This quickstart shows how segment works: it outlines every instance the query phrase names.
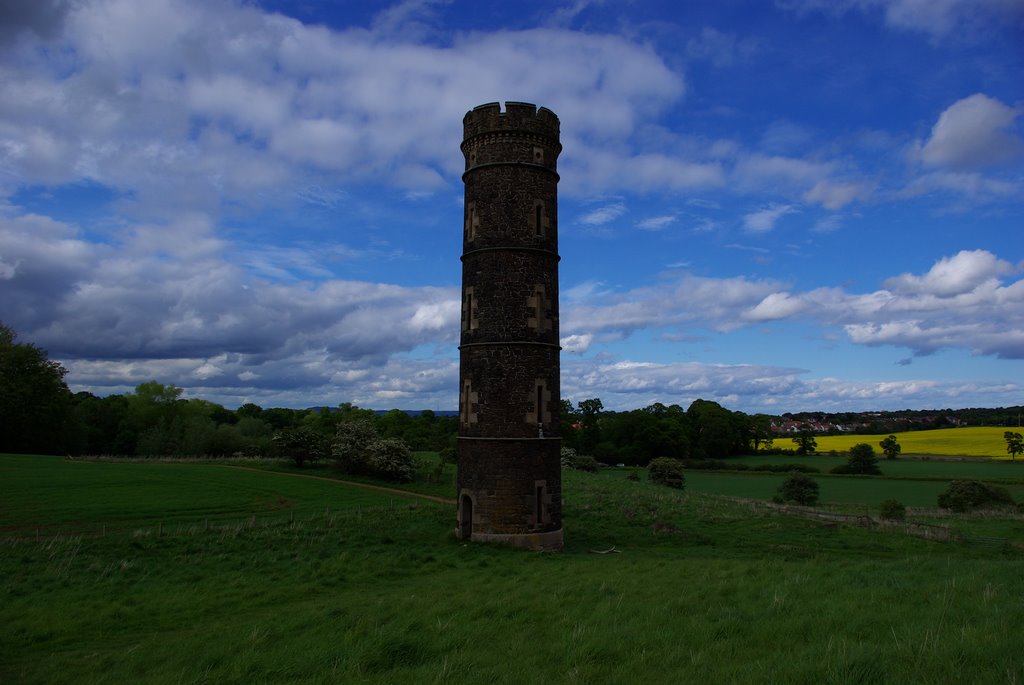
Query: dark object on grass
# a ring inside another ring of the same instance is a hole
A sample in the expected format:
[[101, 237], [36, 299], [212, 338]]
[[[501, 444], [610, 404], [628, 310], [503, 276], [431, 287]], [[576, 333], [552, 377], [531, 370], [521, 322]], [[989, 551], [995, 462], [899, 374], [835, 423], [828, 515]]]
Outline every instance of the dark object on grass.
[[1013, 498], [1005, 488], [991, 485], [975, 480], [953, 480], [945, 491], [938, 496], [938, 506], [947, 509], [957, 512], [966, 512], [974, 509], [989, 508], [998, 508], [1016, 505]]
[[654, 482], [671, 487], [679, 489], [683, 488], [685, 484], [685, 480], [682, 463], [678, 460], [665, 457], [659, 457], [651, 461], [648, 466], [649, 478]]
[[906, 507], [900, 501], [893, 499], [888, 499], [880, 503], [879, 515], [882, 519], [903, 521], [906, 516]]
[[819, 495], [819, 485], [814, 479], [807, 475], [799, 473], [790, 473], [782, 483], [773, 499], [778, 503], [793, 503], [803, 505], [813, 505], [818, 503]]
[[847, 463], [831, 469], [830, 473], [839, 474], [881, 475], [882, 472], [878, 465], [877, 457], [872, 446], [866, 443], [860, 443], [855, 445], [850, 449]]

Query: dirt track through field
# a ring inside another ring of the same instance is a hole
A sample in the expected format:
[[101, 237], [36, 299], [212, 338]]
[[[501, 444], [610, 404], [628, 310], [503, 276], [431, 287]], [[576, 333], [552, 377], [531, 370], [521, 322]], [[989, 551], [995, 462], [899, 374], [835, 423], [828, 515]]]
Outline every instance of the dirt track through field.
[[303, 474], [282, 472], [237, 465], [221, 464], [225, 468], [231, 468], [281, 476], [287, 476], [332, 482], [380, 492], [415, 498], [446, 504], [455, 505], [457, 500], [450, 498], [446, 498], [387, 487], [328, 477]]

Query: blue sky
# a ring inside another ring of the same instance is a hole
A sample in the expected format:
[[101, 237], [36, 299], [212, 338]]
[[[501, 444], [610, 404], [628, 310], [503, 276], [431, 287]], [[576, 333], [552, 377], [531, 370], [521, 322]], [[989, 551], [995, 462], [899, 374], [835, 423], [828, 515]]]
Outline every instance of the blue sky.
[[220, 404], [301, 407], [350, 401], [369, 408], [456, 409], [462, 194], [461, 120], [467, 109], [492, 101], [529, 101], [556, 111], [562, 121], [559, 208], [563, 398], [600, 397], [611, 410], [710, 399], [747, 413], [1024, 405], [1024, 2], [1020, 0], [762, 0], [702, 2], [444, 2], [350, 3], [322, 1], [48, 0], [0, 3], [0, 320], [65, 364], [70, 388], [106, 395], [154, 378]]

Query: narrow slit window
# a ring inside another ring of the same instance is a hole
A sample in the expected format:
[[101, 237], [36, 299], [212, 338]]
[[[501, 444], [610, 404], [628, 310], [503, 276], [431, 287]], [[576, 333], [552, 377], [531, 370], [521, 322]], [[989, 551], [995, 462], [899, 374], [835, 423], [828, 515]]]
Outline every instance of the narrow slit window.
[[538, 204], [535, 207], [535, 233], [538, 237], [543, 235], [543, 222], [542, 215], [543, 209], [542, 205]]
[[535, 488], [535, 509], [536, 525], [539, 526], [544, 523], [544, 502], [545, 486], [538, 484]]
[[475, 202], [470, 202], [467, 206], [467, 211], [465, 231], [467, 241], [474, 241], [476, 237], [476, 230], [479, 224], [479, 219], [476, 212]]

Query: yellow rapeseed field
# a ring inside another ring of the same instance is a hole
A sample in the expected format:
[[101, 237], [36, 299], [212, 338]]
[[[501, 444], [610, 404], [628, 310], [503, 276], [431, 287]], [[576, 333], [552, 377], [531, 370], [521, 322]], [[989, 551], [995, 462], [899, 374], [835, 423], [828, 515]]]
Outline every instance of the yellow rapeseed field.
[[[1024, 429], [1018, 428], [990, 427], [964, 427], [955, 428], [895, 433], [904, 455], [912, 455], [965, 456], [1009, 459], [1004, 434], [1007, 430], [1024, 433]], [[842, 452], [859, 443], [868, 443], [881, 455], [879, 443], [887, 435], [838, 435], [816, 437], [818, 452], [828, 452], [832, 450]], [[785, 446], [786, 439], [776, 439], [775, 444], [779, 446]]]

